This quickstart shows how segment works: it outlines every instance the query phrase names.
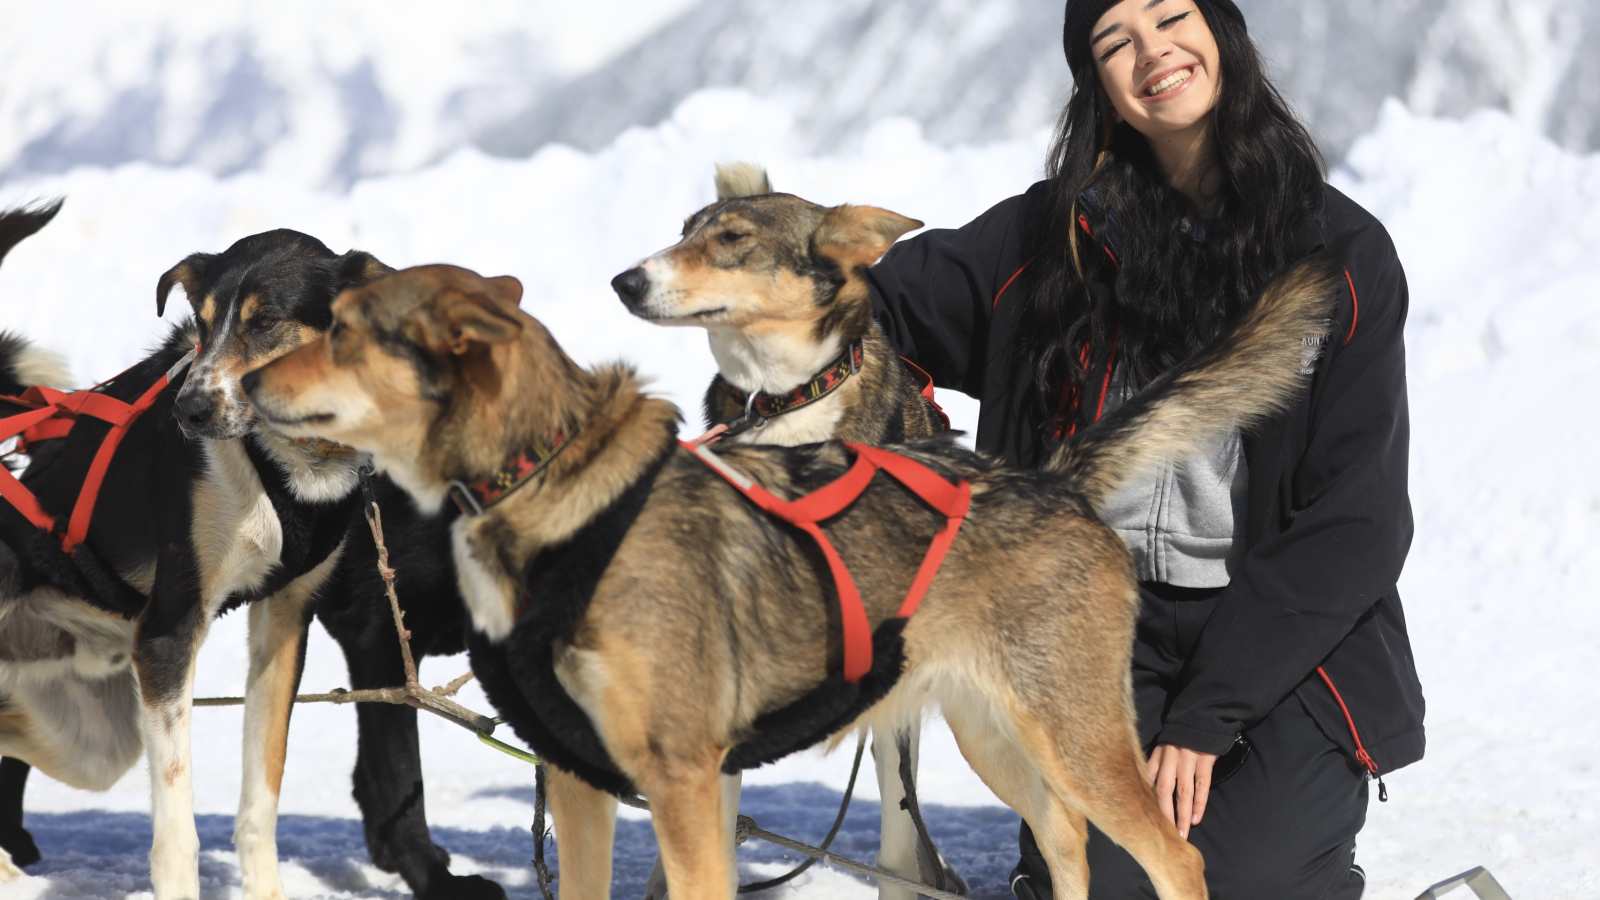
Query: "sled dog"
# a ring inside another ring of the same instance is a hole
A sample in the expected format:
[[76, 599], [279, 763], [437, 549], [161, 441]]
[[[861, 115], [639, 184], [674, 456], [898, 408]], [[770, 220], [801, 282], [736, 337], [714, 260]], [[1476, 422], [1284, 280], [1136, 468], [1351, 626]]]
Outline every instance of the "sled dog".
[[[56, 778], [87, 789], [107, 789], [138, 757], [143, 732], [151, 758], [156, 827], [151, 874], [158, 896], [196, 896], [187, 733], [194, 655], [212, 616], [249, 602], [250, 660], [245, 717], [245, 770], [236, 833], [247, 897], [281, 897], [274, 835], [290, 704], [298, 682], [305, 629], [314, 606], [344, 650], [356, 689], [400, 684], [399, 655], [365, 523], [354, 514], [357, 456], [325, 442], [295, 442], [257, 423], [237, 383], [241, 373], [323, 332], [337, 291], [391, 270], [361, 250], [337, 256], [312, 237], [282, 229], [242, 239], [222, 254], [192, 254], [159, 279], [158, 314], [173, 287], [182, 285], [195, 314], [147, 358], [104, 388], [113, 397], [135, 395], [200, 343], [194, 361], [135, 423], [113, 457], [85, 545], [70, 561], [50, 536], [0, 509], [0, 700], [0, 753], [37, 765]], [[450, 875], [448, 854], [431, 843], [423, 811], [413, 709], [363, 709], [355, 786], [375, 864], [402, 875], [419, 898], [504, 898], [502, 889], [481, 877]], [[461, 651], [461, 613], [443, 523], [418, 521], [385, 478], [374, 487], [389, 502], [391, 543], [406, 546], [415, 651], [419, 654]], [[70, 508], [105, 427], [97, 423], [28, 445], [31, 461], [22, 479], [52, 514]], [[49, 376], [48, 357], [19, 337], [0, 338], [0, 395], [16, 395], [36, 383], [62, 387], [66, 378]], [[0, 255], [55, 214], [52, 208], [0, 213]], [[24, 765], [4, 769], [5, 820], [20, 823]], [[21, 825], [2, 839], [37, 853]], [[352, 553], [339, 554], [347, 525], [358, 530]], [[95, 573], [95, 560], [113, 570]]]
[[[451, 527], [459, 579], [476, 631], [470, 637], [474, 667], [496, 707], [551, 767], [551, 798], [566, 900], [608, 896], [616, 793], [638, 790], [648, 798], [670, 888], [675, 897], [733, 896], [721, 777], [867, 724], [890, 733], [938, 702], [969, 764], [1035, 831], [1064, 897], [1086, 892], [1085, 821], [1092, 821], [1144, 865], [1164, 900], [1205, 897], [1201, 857], [1159, 812], [1136, 737], [1128, 671], [1138, 594], [1125, 545], [1093, 515], [1093, 504], [1148, 467], [1284, 407], [1305, 383], [1301, 372], [1325, 330], [1338, 270], [1326, 253], [1276, 281], [1225, 336], [1061, 449], [1041, 471], [1013, 471], [938, 437], [881, 450], [838, 443], [691, 450], [676, 440], [678, 410], [645, 392], [629, 367], [579, 368], [538, 322], [518, 309], [520, 284], [443, 265], [404, 270], [341, 294], [328, 334], [244, 377], [257, 412], [290, 435], [325, 437], [363, 449], [427, 510], [452, 497], [469, 510]], [[970, 490], [970, 508], [914, 616], [895, 616], [931, 541], [951, 523], [895, 480], [873, 477], [851, 507], [828, 520], [827, 535], [853, 574], [874, 633], [870, 669], [852, 680], [842, 670], [845, 608], [816, 541], [750, 502], [755, 485], [789, 501], [834, 482], [864, 458], [888, 456]]]
[[[897, 357], [875, 321], [863, 270], [880, 259], [898, 237], [923, 223], [885, 210], [855, 205], [826, 209], [791, 195], [774, 193], [765, 170], [746, 162], [716, 167], [717, 202], [688, 217], [681, 241], [617, 276], [611, 283], [626, 307], [638, 317], [665, 325], [705, 327], [719, 369], [703, 400], [707, 433], [725, 441], [793, 446], [835, 439], [875, 445], [927, 438], [946, 428], [943, 415], [908, 363]], [[873, 753], [881, 800], [881, 834], [877, 866], [902, 877], [965, 894], [965, 882], [937, 854], [924, 851], [909, 812], [901, 807], [900, 746], [908, 748], [914, 774], [921, 721], [913, 719], [899, 735], [874, 734]], [[897, 885], [879, 884], [881, 900], [914, 900], [914, 893]]]

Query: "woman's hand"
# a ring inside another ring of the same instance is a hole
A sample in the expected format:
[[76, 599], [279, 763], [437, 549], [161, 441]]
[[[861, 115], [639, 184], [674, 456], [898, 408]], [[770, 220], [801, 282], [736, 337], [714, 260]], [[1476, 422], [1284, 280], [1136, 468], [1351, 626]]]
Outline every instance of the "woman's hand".
[[1147, 774], [1154, 786], [1163, 815], [1172, 819], [1182, 837], [1187, 838], [1190, 827], [1200, 824], [1210, 791], [1212, 771], [1218, 756], [1174, 745], [1161, 744], [1154, 749], [1147, 763]]

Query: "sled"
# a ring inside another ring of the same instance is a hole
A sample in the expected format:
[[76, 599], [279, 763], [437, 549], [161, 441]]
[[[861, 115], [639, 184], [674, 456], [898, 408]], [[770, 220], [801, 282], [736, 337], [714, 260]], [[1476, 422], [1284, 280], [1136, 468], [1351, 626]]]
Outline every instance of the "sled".
[[1471, 889], [1480, 900], [1511, 900], [1508, 894], [1491, 874], [1483, 866], [1479, 866], [1434, 885], [1418, 896], [1415, 900], [1437, 900], [1442, 895], [1464, 885]]

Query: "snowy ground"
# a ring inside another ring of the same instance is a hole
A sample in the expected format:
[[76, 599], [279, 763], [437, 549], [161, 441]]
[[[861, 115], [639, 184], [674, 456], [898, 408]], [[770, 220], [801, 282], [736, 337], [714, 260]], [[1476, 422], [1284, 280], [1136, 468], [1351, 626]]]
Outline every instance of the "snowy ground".
[[[1373, 877], [1371, 897], [1397, 900], [1477, 863], [1487, 865], [1517, 899], [1600, 896], [1600, 844], [1592, 838], [1600, 786], [1592, 749], [1600, 742], [1600, 698], [1587, 675], [1600, 666], [1600, 479], [1593, 468], [1600, 416], [1600, 157], [1566, 154], [1493, 112], [1454, 122], [1414, 118], [1392, 105], [1334, 180], [1387, 223], [1407, 267], [1412, 294], [1409, 345], [1417, 538], [1402, 586], [1429, 705], [1429, 758], [1387, 778], [1392, 801], [1372, 806], [1358, 856]], [[347, 193], [320, 193], [280, 177], [249, 173], [222, 180], [198, 171], [131, 166], [86, 170], [0, 189], [0, 202], [58, 194], [69, 197], [60, 219], [10, 256], [0, 274], [0, 322], [68, 352], [82, 382], [108, 376], [134, 360], [163, 327], [152, 315], [155, 278], [181, 257], [274, 226], [314, 233], [337, 250], [358, 246], [397, 266], [444, 260], [524, 280], [525, 303], [582, 362], [631, 359], [688, 409], [712, 370], [700, 331], [667, 331], [628, 318], [606, 284], [612, 275], [674, 239], [683, 216], [711, 199], [710, 164], [735, 157], [765, 161], [778, 187], [823, 202], [872, 202], [941, 226], [958, 224], [1037, 178], [1043, 138], [981, 147], [936, 148], [904, 120], [880, 123], [849, 156], [800, 159], [783, 109], [734, 92], [702, 92], [659, 128], [631, 131], [593, 155], [553, 146], [524, 161], [493, 160], [467, 150], [414, 174], [360, 181]], [[389, 897], [404, 887], [367, 864], [347, 777], [355, 754], [352, 710], [310, 706], [296, 712], [282, 802], [286, 884], [292, 897]], [[147, 897], [148, 783], [141, 767], [106, 794], [78, 792], [35, 775], [27, 820], [47, 857], [26, 880], [0, 888], [0, 899]], [[531, 770], [442, 722], [423, 722], [430, 818], [461, 871], [491, 872], [519, 896], [534, 896], [528, 873]], [[971, 774], [937, 724], [926, 735], [922, 781], [934, 831], [984, 896], [1002, 897], [1016, 822]], [[236, 896], [238, 879], [228, 833], [239, 782], [239, 711], [211, 707], [195, 711], [196, 788], [208, 898]], [[750, 775], [747, 807], [766, 826], [805, 838], [824, 832], [849, 766], [845, 752], [826, 759], [811, 753]], [[243, 686], [242, 618], [221, 621], [201, 657], [201, 693], [237, 694]], [[651, 852], [645, 823], [633, 819], [620, 832], [617, 896], [637, 896]], [[319, 630], [308, 654], [306, 688], [319, 690], [346, 683], [337, 649]], [[869, 888], [835, 871], [815, 871], [782, 892], [796, 898], [870, 895]], [[861, 806], [840, 849], [871, 856], [876, 811]], [[456, 659], [427, 661], [424, 681], [443, 683], [466, 666]], [[959, 421], [973, 421], [973, 402], [941, 393]], [[484, 698], [469, 687], [465, 703], [486, 710]], [[776, 858], [752, 844], [750, 860]], [[877, 796], [869, 776], [860, 794]]]

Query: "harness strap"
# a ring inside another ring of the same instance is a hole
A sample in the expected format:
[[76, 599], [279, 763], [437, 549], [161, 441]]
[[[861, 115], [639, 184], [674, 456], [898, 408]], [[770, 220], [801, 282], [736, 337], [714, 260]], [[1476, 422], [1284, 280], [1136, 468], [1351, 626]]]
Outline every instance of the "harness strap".
[[792, 501], [783, 501], [723, 461], [704, 444], [679, 443], [714, 470], [759, 507], [808, 533], [815, 539], [829, 565], [839, 598], [844, 654], [844, 677], [847, 683], [857, 683], [871, 670], [873, 656], [870, 624], [857, 587], [845, 563], [818, 523], [839, 513], [856, 501], [880, 469], [896, 479], [947, 518], [946, 524], [936, 533], [895, 618], [906, 618], [915, 612], [953, 543], [970, 505], [971, 489], [967, 480], [952, 484], [919, 462], [886, 450], [846, 441], [845, 446], [856, 454], [855, 462], [840, 478]]
[[[111, 429], [99, 447], [88, 472], [69, 520], [67, 532], [63, 539], [63, 547], [69, 553], [86, 539], [94, 507], [111, 461], [119, 444], [135, 420], [153, 404], [172, 378], [193, 360], [199, 350], [196, 346], [131, 405], [118, 403], [122, 408], [120, 417], [114, 418], [91, 411], [84, 410], [113, 424]], [[101, 397], [105, 395], [96, 393], [90, 396]]]
[[[198, 354], [198, 345], [186, 354], [131, 405], [93, 389], [68, 393], [42, 386], [32, 386], [19, 397], [0, 398], [23, 405], [37, 406], [34, 410], [0, 419], [0, 441], [22, 433], [25, 441], [65, 436], [77, 415], [87, 415], [109, 423], [112, 427], [97, 450], [71, 513], [66, 533], [61, 537], [63, 549], [70, 555], [86, 538], [94, 506], [116, 448], [135, 420], [153, 405], [160, 393]], [[41, 507], [36, 497], [5, 468], [0, 466], [0, 495], [38, 528], [53, 533], [56, 528], [56, 519]]]
[[[7, 467], [0, 466], [0, 496], [26, 518], [33, 525], [46, 531], [52, 531], [55, 526], [55, 519], [41, 507], [33, 493], [20, 483]], [[0, 440], [8, 439], [54, 416], [57, 411], [52, 406], [38, 409], [0, 419]]]

